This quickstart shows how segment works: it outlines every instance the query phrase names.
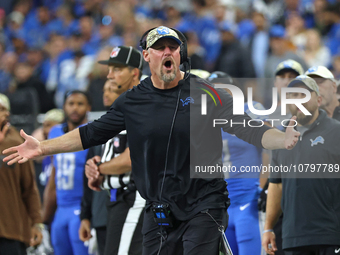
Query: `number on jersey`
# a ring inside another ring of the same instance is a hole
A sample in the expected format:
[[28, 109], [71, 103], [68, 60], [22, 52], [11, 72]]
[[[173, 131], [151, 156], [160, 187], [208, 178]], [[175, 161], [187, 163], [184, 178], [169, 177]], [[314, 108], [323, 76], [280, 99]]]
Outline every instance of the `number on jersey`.
[[57, 172], [57, 189], [62, 190], [72, 190], [74, 187], [74, 182], [75, 162], [75, 154], [73, 153], [64, 153], [62, 154], [58, 154], [54, 156], [56, 156], [57, 164], [56, 170]]

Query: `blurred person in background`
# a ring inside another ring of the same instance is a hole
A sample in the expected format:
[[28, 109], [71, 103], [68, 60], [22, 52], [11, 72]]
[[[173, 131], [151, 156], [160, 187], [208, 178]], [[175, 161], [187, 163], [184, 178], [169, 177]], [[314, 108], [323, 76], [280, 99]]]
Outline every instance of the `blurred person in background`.
[[56, 12], [57, 22], [60, 22], [59, 26], [61, 27], [61, 34], [65, 36], [66, 37], [70, 36], [73, 32], [77, 30], [79, 26], [79, 20], [75, 18], [75, 15], [72, 9], [72, 4], [70, 3], [64, 3], [60, 6], [59, 6]]
[[[58, 124], [61, 124], [64, 120], [64, 115], [63, 110], [59, 109], [53, 109], [48, 111], [45, 115], [42, 123], [42, 127], [40, 127], [33, 132], [32, 136], [41, 141], [48, 139], [48, 135], [51, 128]], [[52, 166], [51, 156], [45, 156], [47, 157], [42, 157], [34, 160], [36, 170], [37, 180], [38, 187], [41, 198], [43, 198], [43, 192], [46, 185], [51, 174], [53, 165]]]
[[191, 63], [191, 69], [204, 69], [204, 58], [205, 52], [204, 48], [200, 46], [198, 38], [196, 32], [192, 30], [189, 30], [183, 33], [185, 36], [187, 40], [187, 47], [188, 57], [190, 57]]
[[288, 110], [286, 110], [286, 115], [282, 115], [281, 112], [281, 95], [282, 89], [287, 87], [290, 81], [300, 75], [304, 74], [304, 70], [301, 64], [294, 60], [290, 59], [280, 62], [276, 68], [275, 75], [274, 87], [277, 89], [278, 100], [277, 101], [277, 107], [275, 111], [271, 114], [269, 115], [270, 119], [278, 119], [279, 121], [274, 121], [274, 126], [280, 130], [283, 130], [283, 127], [281, 121], [292, 118]]
[[25, 23], [26, 38], [26, 42], [29, 47], [38, 47], [42, 48], [46, 44], [49, 39], [50, 35], [57, 33], [62, 30], [62, 28], [57, 20], [53, 19], [52, 14], [49, 9], [45, 6], [38, 7], [34, 13], [36, 15], [30, 21]]
[[58, 108], [63, 108], [63, 98], [66, 91], [71, 90], [79, 90], [86, 91], [89, 83], [88, 77], [92, 69], [95, 57], [94, 53], [93, 48], [85, 44], [83, 36], [77, 30], [68, 38], [68, 49], [60, 56], [58, 68], [58, 85], [56, 89], [55, 96], [55, 103]]
[[[273, 78], [275, 77], [275, 71], [277, 66], [282, 62], [288, 59], [294, 60], [301, 64], [303, 69], [305, 70], [308, 68], [302, 58], [300, 58], [297, 54], [290, 50], [289, 43], [285, 37], [285, 28], [280, 25], [274, 25], [269, 29], [270, 42], [270, 46], [271, 52], [268, 57], [266, 62], [265, 69], [265, 78], [267, 78], [263, 85], [262, 90], [263, 91], [271, 90], [273, 82]], [[265, 108], [269, 108], [271, 100], [271, 95], [265, 94], [264, 104]]]
[[98, 32], [97, 28], [91, 16], [86, 15], [86, 16], [81, 17], [79, 20], [79, 32], [84, 42], [83, 47], [89, 49], [90, 53], [92, 54], [96, 54], [99, 48], [100, 42], [100, 36]]
[[321, 65], [324, 66], [330, 66], [331, 62], [331, 53], [329, 49], [322, 44], [321, 37], [320, 33], [316, 30], [314, 29], [310, 29], [305, 32], [306, 38], [306, 42], [304, 50], [301, 50], [297, 52], [304, 60], [306, 63], [308, 67]]
[[320, 95], [322, 99], [320, 106], [320, 108], [326, 111], [328, 117], [336, 119], [340, 121], [340, 103], [337, 98], [337, 86], [338, 86], [337, 82], [334, 78], [333, 74], [324, 66], [315, 66], [308, 69], [305, 74], [306, 75], [314, 79], [317, 84], [319, 88]]
[[[80, 224], [79, 214], [80, 214], [81, 201], [83, 194], [83, 175], [88, 149], [80, 152], [66, 153], [60, 154], [53, 156], [53, 166], [52, 171], [44, 192], [43, 217], [43, 223], [49, 223], [53, 220], [51, 227], [51, 237], [55, 255], [74, 254], [74, 255], [83, 254], [88, 254], [87, 248], [79, 238], [78, 231]], [[91, 109], [89, 96], [84, 92], [77, 90], [66, 92], [64, 105], [65, 121], [63, 124], [54, 126], [50, 131], [48, 138], [51, 139], [73, 130], [87, 123], [87, 114]]]
[[0, 41], [0, 92], [3, 93], [7, 92], [13, 80], [12, 71], [13, 68], [17, 60], [16, 54], [14, 53], [5, 53], [5, 49], [6, 49], [5, 43]]
[[280, 0], [254, 0], [252, 4], [253, 9], [264, 14], [268, 20], [269, 24], [272, 25], [278, 23], [283, 14], [284, 10], [284, 2]]
[[332, 56], [337, 55], [335, 54], [340, 54], [340, 6], [340, 2], [337, 2], [333, 4], [328, 3], [328, 4], [324, 11], [323, 15], [323, 19], [325, 23], [329, 26], [330, 26], [330, 29], [327, 34], [326, 37], [325, 45], [330, 49]]
[[90, 80], [89, 85], [87, 91], [88, 94], [91, 95], [92, 107], [92, 111], [103, 111], [107, 110], [105, 106], [103, 104], [103, 91], [104, 85], [107, 79], [107, 74], [108, 70], [107, 66], [99, 64], [98, 61], [101, 60], [106, 59], [108, 55], [109, 56], [112, 51], [112, 47], [107, 46], [107, 47], [101, 49], [98, 53], [96, 57], [96, 60], [93, 66], [92, 71], [90, 75]]
[[221, 71], [229, 74], [230, 76], [238, 78], [252, 78], [256, 77], [253, 64], [251, 60], [251, 57], [247, 49], [242, 46], [239, 42], [235, 36], [236, 30], [236, 26], [228, 22], [224, 22], [220, 28], [222, 39], [222, 47], [218, 57], [216, 63], [214, 70], [217, 71]]
[[33, 76], [42, 82], [43, 82], [43, 76], [42, 78], [43, 73], [43, 69], [45, 64], [46, 64], [45, 59], [46, 55], [42, 48], [38, 47], [32, 47], [28, 48], [26, 56], [26, 61], [33, 69]]
[[[44, 84], [38, 79], [33, 76], [33, 68], [26, 62], [21, 62], [16, 65], [14, 72], [15, 84], [13, 88], [14, 92], [10, 93], [15, 93], [15, 91], [16, 91], [28, 88], [35, 90], [37, 94], [38, 98], [38, 102], [34, 102], [39, 104], [39, 108], [40, 108], [39, 112], [41, 113], [45, 113], [46, 112], [54, 107], [52, 99], [49, 96], [47, 92]], [[15, 114], [21, 113], [21, 109], [15, 109]], [[14, 110], [14, 105], [13, 108]]]
[[304, 50], [307, 42], [306, 29], [304, 20], [298, 12], [293, 12], [291, 13], [290, 13], [286, 20], [286, 33], [287, 39], [291, 41], [291, 43], [295, 46], [298, 51], [300, 50]]
[[[66, 40], [64, 36], [60, 35], [53, 35], [45, 46], [46, 51], [48, 56], [42, 67], [41, 79], [44, 84], [49, 95], [52, 99], [54, 99], [55, 93], [58, 85], [59, 77], [59, 66], [61, 59], [61, 57], [66, 50]], [[54, 104], [54, 100], [51, 101], [53, 101]]]
[[305, 63], [297, 54], [290, 50], [288, 43], [289, 43], [285, 37], [286, 32], [284, 27], [280, 25], [274, 25], [269, 29], [270, 43], [271, 53], [268, 57], [265, 68], [265, 77], [269, 78], [274, 77], [275, 73], [275, 69], [279, 63], [285, 60], [290, 59], [294, 60], [300, 63], [304, 69], [308, 69]]
[[332, 67], [333, 65], [333, 74], [336, 80], [338, 80], [338, 84], [339, 86], [340, 74], [340, 55], [338, 55], [334, 57], [333, 60]]
[[251, 36], [249, 42], [248, 49], [251, 55], [251, 57], [256, 73], [256, 77], [260, 78], [264, 78], [264, 70], [269, 50], [269, 35], [267, 30], [268, 26], [266, 18], [263, 13], [254, 11], [252, 14], [252, 20], [255, 26], [254, 32]]
[[[30, 161], [23, 164], [16, 164], [11, 167], [5, 164], [1, 164], [0, 175], [0, 255], [26, 255], [26, 246], [36, 246], [40, 244], [42, 240], [41, 225], [41, 207], [39, 193], [36, 185], [34, 168], [32, 162]], [[0, 94], [0, 148], [6, 148], [21, 143], [22, 139], [16, 129], [9, 124], [10, 108], [10, 104], [9, 100], [4, 94]]]

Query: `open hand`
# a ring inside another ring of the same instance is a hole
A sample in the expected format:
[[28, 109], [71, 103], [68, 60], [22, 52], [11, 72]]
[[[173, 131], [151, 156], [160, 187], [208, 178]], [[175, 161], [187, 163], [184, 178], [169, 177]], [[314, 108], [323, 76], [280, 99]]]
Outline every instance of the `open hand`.
[[17, 162], [20, 163], [24, 163], [28, 161], [28, 160], [42, 155], [42, 151], [41, 149], [40, 142], [36, 139], [34, 137], [27, 135], [21, 128], [20, 133], [20, 134], [25, 140], [25, 142], [18, 146], [11, 147], [7, 149], [2, 152], [4, 154], [11, 154], [9, 155], [2, 160], [5, 162], [9, 162], [6, 164], [11, 165]]

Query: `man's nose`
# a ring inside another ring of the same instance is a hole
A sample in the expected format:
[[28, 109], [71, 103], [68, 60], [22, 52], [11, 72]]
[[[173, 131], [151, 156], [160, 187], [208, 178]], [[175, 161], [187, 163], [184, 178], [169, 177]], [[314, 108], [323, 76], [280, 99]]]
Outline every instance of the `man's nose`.
[[169, 46], [166, 46], [164, 50], [164, 53], [167, 54], [171, 54], [172, 52]]
[[107, 79], [114, 79], [115, 77], [115, 75], [113, 71], [109, 71], [108, 76], [107, 74]]

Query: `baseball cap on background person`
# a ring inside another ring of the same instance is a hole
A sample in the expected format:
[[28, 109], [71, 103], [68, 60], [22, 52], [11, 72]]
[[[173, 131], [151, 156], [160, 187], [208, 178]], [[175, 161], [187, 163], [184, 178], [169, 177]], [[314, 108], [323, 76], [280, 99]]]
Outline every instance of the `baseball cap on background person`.
[[311, 78], [305, 75], [300, 75], [291, 81], [288, 85], [288, 87], [294, 87], [298, 85], [302, 84], [308, 87], [310, 90], [315, 91], [318, 96], [320, 96], [319, 89], [318, 85], [317, 84], [314, 79]]
[[294, 60], [290, 59], [284, 61], [279, 63], [275, 71], [275, 76], [279, 75], [285, 73], [283, 72], [291, 71], [295, 72], [297, 76], [299, 75], [303, 75], [304, 71], [302, 66], [301, 65], [301, 64]]
[[53, 109], [46, 112], [46, 113], [44, 117], [43, 122], [49, 121], [56, 122], [60, 123], [63, 122], [64, 118], [64, 111], [60, 109]]
[[190, 73], [195, 75], [203, 79], [207, 79], [209, 77], [210, 73], [208, 71], [200, 69], [191, 69]]
[[10, 102], [7, 96], [3, 94], [0, 93], [0, 105], [7, 109], [9, 112], [10, 110]]
[[313, 66], [306, 71], [305, 75], [310, 76], [317, 76], [326, 79], [328, 79], [334, 82], [338, 85], [337, 81], [335, 80], [334, 76], [330, 71], [329, 69], [323, 66]]
[[139, 69], [143, 68], [142, 67], [143, 60], [141, 52], [134, 48], [130, 46], [131, 47], [123, 46], [118, 46], [113, 49], [110, 55], [110, 58], [107, 60], [98, 61], [99, 64], [109, 65], [113, 65], [118, 64], [134, 67]]
[[182, 42], [179, 37], [177, 33], [172, 29], [164, 26], [159, 26], [159, 27], [152, 29], [148, 34], [146, 40], [146, 49], [148, 49], [160, 39], [163, 38], [170, 38], [174, 40], [180, 45], [182, 44]]
[[269, 30], [269, 36], [272, 38], [283, 38], [281, 39], [285, 38], [285, 28], [283, 26], [279, 25], [273, 25]]
[[208, 78], [206, 79], [212, 83], [221, 82], [229, 84], [234, 84], [234, 81], [232, 77], [228, 74], [224, 72], [220, 71], [214, 71], [216, 72], [212, 72]]

